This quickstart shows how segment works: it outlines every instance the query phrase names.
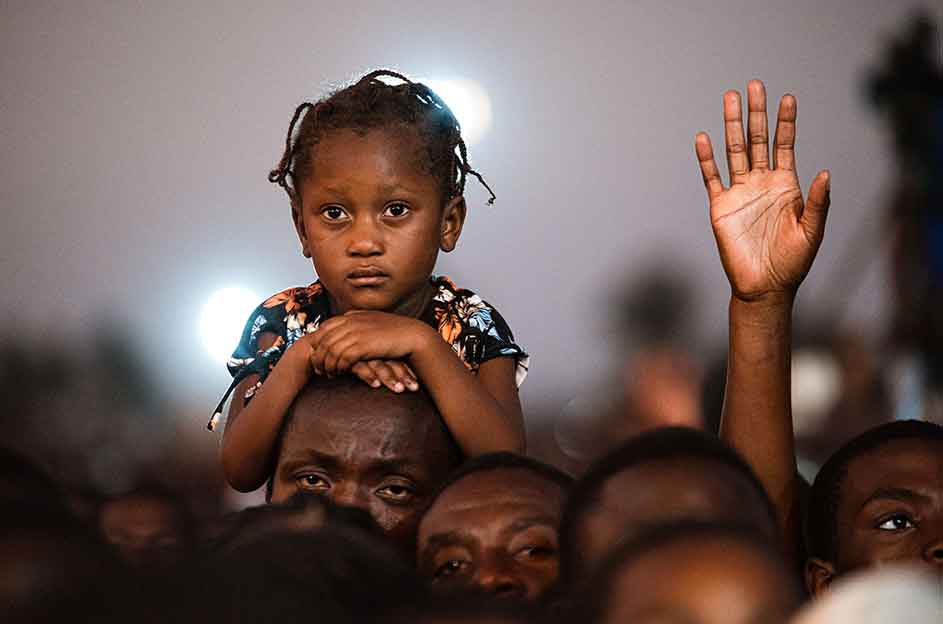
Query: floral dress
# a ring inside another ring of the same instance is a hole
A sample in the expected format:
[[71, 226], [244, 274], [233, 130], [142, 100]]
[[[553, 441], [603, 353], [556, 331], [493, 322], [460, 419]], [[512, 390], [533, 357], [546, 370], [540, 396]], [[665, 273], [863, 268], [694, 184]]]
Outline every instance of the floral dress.
[[[208, 426], [213, 431], [221, 415], [223, 405], [237, 385], [251, 373], [259, 376], [258, 383], [246, 391], [244, 401], [250, 400], [287, 348], [303, 336], [317, 331], [321, 323], [332, 316], [327, 294], [319, 281], [305, 287], [291, 288], [275, 294], [257, 307], [249, 317], [239, 343], [227, 364], [233, 381], [217, 408]], [[459, 288], [446, 276], [430, 278], [437, 290], [431, 303], [419, 318], [435, 328], [472, 373], [476, 373], [482, 363], [497, 357], [513, 357], [516, 361], [516, 382], [519, 387], [528, 373], [529, 356], [514, 340], [511, 330], [499, 313], [472, 291]], [[266, 350], [258, 350], [257, 337], [265, 332], [277, 335], [275, 342]]]

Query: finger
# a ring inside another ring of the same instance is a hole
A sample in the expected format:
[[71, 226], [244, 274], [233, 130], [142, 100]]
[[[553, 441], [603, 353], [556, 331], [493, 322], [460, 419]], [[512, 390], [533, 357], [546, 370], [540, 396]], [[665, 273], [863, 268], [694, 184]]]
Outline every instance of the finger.
[[738, 92], [732, 90], [724, 93], [724, 108], [725, 138], [728, 168], [730, 175], [730, 184], [732, 185], [744, 182], [749, 171], [749, 164], [743, 130], [740, 97]]
[[819, 173], [811, 184], [804, 210], [800, 218], [800, 223], [804, 230], [808, 239], [816, 243], [820, 242], [824, 234], [825, 224], [830, 203], [830, 186], [831, 180], [829, 170], [824, 170]]
[[695, 142], [695, 149], [703, 179], [710, 201], [712, 201], [721, 194], [724, 190], [723, 184], [714, 158], [710, 136], [702, 132], [696, 135]]
[[331, 348], [325, 356], [324, 361], [324, 369], [327, 374], [332, 376], [340, 374], [349, 369], [355, 362], [360, 360], [357, 346], [358, 342], [357, 337], [352, 335], [333, 344]]
[[355, 375], [363, 381], [372, 387], [377, 388], [382, 385], [373, 368], [369, 364], [369, 362], [357, 362], [351, 369], [351, 373]]
[[748, 95], [748, 108], [749, 152], [752, 168], [761, 171], [769, 169], [768, 123], [766, 93], [764, 84], [758, 80], [752, 80], [748, 85], [747, 91]]
[[780, 101], [773, 147], [772, 164], [773, 168], [795, 171], [795, 160], [794, 149], [797, 106], [796, 100], [792, 95], [786, 94]]
[[334, 350], [339, 343], [347, 338], [352, 333], [349, 328], [342, 327], [326, 333], [322, 336], [313, 349], [311, 360], [314, 365], [316, 362], [320, 369], [321, 374], [326, 373], [326, 359]]
[[393, 369], [397, 379], [408, 389], [412, 391], [418, 391], [419, 387], [418, 382], [409, 367], [405, 363], [398, 361], [392, 360], [387, 362], [388, 366]]
[[402, 393], [405, 389], [404, 384], [398, 379], [396, 374], [389, 362], [374, 360], [369, 362], [370, 366], [373, 368], [383, 385], [392, 391], [398, 393]]

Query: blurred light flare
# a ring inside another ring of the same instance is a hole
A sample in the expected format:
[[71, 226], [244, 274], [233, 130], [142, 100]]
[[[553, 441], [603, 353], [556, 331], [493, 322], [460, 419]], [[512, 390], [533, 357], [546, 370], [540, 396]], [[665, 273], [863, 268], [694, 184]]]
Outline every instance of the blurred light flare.
[[492, 117], [491, 103], [487, 91], [478, 83], [469, 79], [457, 77], [448, 79], [422, 79], [421, 81], [434, 91], [449, 107], [460, 123], [464, 141], [469, 145], [477, 143], [487, 132], [490, 128]]
[[260, 301], [254, 292], [242, 287], [229, 287], [217, 290], [210, 295], [203, 307], [200, 323], [201, 335], [204, 346], [210, 356], [214, 361], [223, 363], [227, 362], [238, 343], [247, 318]]

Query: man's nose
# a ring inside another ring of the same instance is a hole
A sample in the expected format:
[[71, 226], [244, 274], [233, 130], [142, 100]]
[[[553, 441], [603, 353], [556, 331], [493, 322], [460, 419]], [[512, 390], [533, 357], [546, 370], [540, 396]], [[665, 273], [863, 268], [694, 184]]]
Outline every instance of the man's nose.
[[333, 504], [360, 508], [369, 511], [366, 499], [355, 483], [347, 482], [343, 482], [334, 485], [330, 490], [329, 498]]
[[936, 539], [927, 545], [923, 553], [923, 559], [928, 563], [943, 568], [943, 536]]
[[521, 578], [515, 573], [513, 564], [507, 557], [496, 555], [482, 561], [477, 570], [474, 582], [482, 591], [500, 598], [519, 598], [526, 596], [526, 588]]

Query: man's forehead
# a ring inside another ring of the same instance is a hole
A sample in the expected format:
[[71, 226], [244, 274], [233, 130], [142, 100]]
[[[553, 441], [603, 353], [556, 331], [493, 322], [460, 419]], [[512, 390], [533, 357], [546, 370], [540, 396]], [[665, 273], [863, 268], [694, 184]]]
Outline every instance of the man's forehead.
[[561, 509], [565, 494], [562, 487], [546, 477], [525, 469], [496, 469], [471, 473], [448, 487], [440, 496], [433, 507], [459, 512], [482, 507], [511, 507], [549, 509], [556, 513]]
[[890, 441], [879, 448], [855, 458], [849, 463], [845, 477], [844, 491], [848, 494], [845, 498], [850, 499], [870, 496], [876, 489], [888, 487], [910, 487], [917, 489], [932, 488], [936, 490], [943, 490], [943, 441], [912, 439]]

